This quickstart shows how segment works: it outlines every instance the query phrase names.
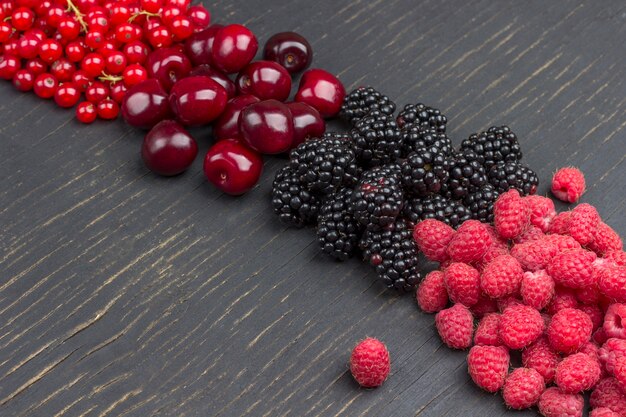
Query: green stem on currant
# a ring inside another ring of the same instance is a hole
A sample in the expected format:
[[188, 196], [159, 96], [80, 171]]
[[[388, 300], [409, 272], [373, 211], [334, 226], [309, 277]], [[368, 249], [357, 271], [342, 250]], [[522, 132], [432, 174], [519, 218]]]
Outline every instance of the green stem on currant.
[[104, 82], [108, 82], [112, 84], [118, 82], [123, 81], [123, 77], [121, 76], [110, 75], [106, 73], [103, 72], [102, 76], [98, 77], [99, 80]]
[[157, 13], [153, 13], [143, 10], [141, 11], [134, 14], [134, 15], [130, 17], [129, 22], [130, 23], [131, 23], [138, 17], [142, 15], [144, 15], [148, 17], [159, 17], [161, 16]]
[[81, 26], [83, 32], [87, 33], [88, 31], [88, 27], [84, 20], [84, 15], [73, 2], [72, 0], [67, 0], [67, 2], [68, 6], [67, 11], [73, 13]]

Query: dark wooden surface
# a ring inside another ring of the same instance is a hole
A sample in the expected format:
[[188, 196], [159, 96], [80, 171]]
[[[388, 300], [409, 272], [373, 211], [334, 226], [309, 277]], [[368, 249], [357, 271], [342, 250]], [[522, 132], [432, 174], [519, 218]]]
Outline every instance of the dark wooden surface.
[[[311, 230], [290, 230], [281, 225], [269, 210], [268, 193], [273, 174], [284, 160], [268, 157], [261, 185], [241, 199], [224, 196], [203, 181], [200, 157], [188, 173], [170, 180], [156, 177], [145, 170], [137, 154], [143, 134], [118, 122], [79, 126], [72, 114], [1, 83], [0, 92], [0, 416], [494, 416], [506, 413], [500, 397], [482, 393], [467, 377], [464, 352], [453, 352], [442, 346], [433, 327], [433, 317], [419, 312], [411, 297], [398, 297], [383, 290], [368, 267], [355, 260], [336, 264], [319, 253]], [[380, 88], [402, 105], [419, 100], [443, 109], [449, 118], [449, 131], [456, 144], [470, 133], [497, 124], [509, 124], [522, 140], [526, 161], [540, 173], [544, 194], [548, 177], [558, 167], [573, 164], [585, 171], [590, 189], [582, 200], [596, 204], [607, 222], [625, 234], [626, 68], [626, 4], [622, 1], [462, 1], [360, 0], [282, 1], [250, 0], [206, 2], [216, 22], [241, 22], [250, 26], [263, 41], [275, 31], [296, 30], [309, 38], [315, 49], [315, 65], [336, 72], [349, 88], [366, 83]], [[392, 375], [382, 388], [371, 391], [358, 389], [347, 369], [350, 348], [368, 334], [386, 341], [392, 356]], [[209, 130], [197, 130], [203, 152], [210, 143]]]

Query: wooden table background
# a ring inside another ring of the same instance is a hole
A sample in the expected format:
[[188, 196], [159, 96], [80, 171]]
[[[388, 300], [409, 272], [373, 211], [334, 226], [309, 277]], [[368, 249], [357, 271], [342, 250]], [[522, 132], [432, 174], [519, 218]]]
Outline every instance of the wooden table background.
[[[138, 154], [143, 134], [119, 122], [79, 125], [72, 114], [2, 83], [0, 92], [0, 416], [497, 416], [506, 412], [500, 397], [483, 393], [472, 384], [466, 372], [465, 352], [454, 352], [442, 346], [433, 327], [433, 317], [419, 312], [411, 296], [398, 297], [384, 290], [369, 267], [355, 260], [339, 264], [320, 255], [312, 231], [286, 229], [271, 213], [268, 194], [273, 174], [285, 160], [267, 157], [262, 183], [241, 199], [224, 196], [204, 182], [200, 157], [188, 173], [173, 179], [156, 178], [143, 167]], [[315, 46], [315, 65], [337, 73], [348, 87], [374, 85], [402, 104], [421, 101], [442, 109], [449, 118], [449, 132], [456, 144], [471, 133], [496, 124], [509, 124], [522, 141], [526, 161], [540, 173], [543, 194], [550, 174], [561, 165], [578, 165], [585, 173], [590, 187], [583, 200], [597, 205], [606, 222], [625, 235], [626, 35], [626, 4], [622, 1], [494, 1], [312, 0], [206, 1], [215, 22], [248, 24], [263, 42], [275, 31], [297, 30]], [[386, 341], [392, 356], [392, 375], [381, 389], [359, 390], [346, 368], [350, 348], [368, 334]], [[211, 144], [209, 130], [196, 130], [202, 152]]]

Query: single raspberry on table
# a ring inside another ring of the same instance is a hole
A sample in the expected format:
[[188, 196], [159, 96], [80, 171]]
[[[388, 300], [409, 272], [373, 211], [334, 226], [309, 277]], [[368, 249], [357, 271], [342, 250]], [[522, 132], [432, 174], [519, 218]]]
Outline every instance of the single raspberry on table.
[[530, 214], [526, 202], [514, 188], [500, 195], [494, 206], [494, 225], [499, 236], [505, 239], [514, 239], [523, 233], [530, 223]]
[[555, 351], [567, 354], [575, 352], [587, 342], [591, 339], [593, 324], [589, 316], [580, 310], [572, 308], [565, 308], [555, 313], [551, 320], [547, 330], [548, 338], [551, 346]]
[[531, 368], [516, 368], [508, 376], [504, 385], [502, 394], [506, 405], [513, 409], [520, 410], [532, 407], [537, 403], [541, 395], [545, 389], [545, 383], [543, 378], [539, 372]]
[[616, 231], [604, 222], [600, 221], [597, 226], [594, 233], [593, 240], [588, 245], [589, 248], [601, 256], [609, 252], [616, 251], [623, 251], [623, 243], [621, 238]]
[[617, 303], [609, 306], [604, 316], [603, 328], [607, 336], [610, 338], [626, 339], [626, 328], [624, 324], [626, 320], [626, 304]]
[[539, 270], [535, 272], [528, 271], [524, 273], [521, 283], [520, 294], [524, 303], [525, 304], [538, 310], [541, 310], [549, 304], [555, 292], [555, 282], [545, 270]]
[[504, 384], [508, 371], [510, 359], [508, 351], [505, 347], [499, 346], [475, 346], [471, 348], [467, 357], [468, 371], [472, 379], [476, 385], [489, 392], [497, 392]]
[[524, 243], [516, 244], [511, 250], [511, 254], [522, 266], [526, 271], [535, 271], [546, 268], [558, 252], [558, 248], [556, 244], [548, 240], [542, 238], [537, 240]]
[[413, 236], [419, 248], [430, 261], [442, 262], [446, 261], [449, 257], [446, 249], [455, 232], [453, 228], [445, 223], [434, 219], [427, 219], [418, 223], [414, 229]]
[[551, 192], [560, 200], [571, 203], [576, 203], [586, 190], [585, 183], [585, 179], [583, 174], [579, 169], [572, 167], [566, 167], [560, 169], [554, 174], [551, 185]]
[[466, 349], [471, 345], [473, 333], [473, 316], [469, 309], [461, 304], [456, 304], [451, 307], [440, 311], [435, 317], [435, 324], [442, 341], [449, 347], [455, 349]]
[[592, 392], [589, 401], [592, 408], [599, 408], [604, 407], [612, 410], [622, 416], [626, 415], [626, 396], [623, 392], [619, 382], [613, 377], [608, 377], [600, 380]]
[[374, 338], [367, 338], [356, 345], [352, 352], [350, 360], [350, 371], [357, 382], [363, 387], [368, 388], [372, 388], [380, 386], [386, 379], [390, 370], [390, 360], [389, 353], [385, 345], [380, 341]]
[[530, 214], [530, 224], [538, 228], [545, 233], [549, 230], [550, 224], [557, 213], [555, 209], [554, 202], [549, 198], [537, 195], [531, 195], [524, 198]]
[[501, 255], [485, 266], [481, 278], [481, 286], [484, 293], [488, 296], [494, 298], [499, 298], [516, 293], [519, 289], [521, 281], [523, 277], [523, 270], [520, 264], [513, 256], [507, 255]]
[[504, 310], [501, 316], [499, 326], [499, 336], [505, 346], [516, 350], [521, 349], [531, 344], [541, 336], [544, 330], [544, 322], [539, 311], [531, 307], [523, 305], [513, 305]]
[[480, 286], [480, 274], [476, 269], [469, 265], [462, 263], [451, 263], [444, 271], [444, 282], [450, 298], [454, 303], [460, 303], [468, 307], [477, 303], [481, 293]]
[[575, 207], [571, 212], [568, 230], [568, 234], [578, 241], [581, 245], [585, 246], [592, 242], [593, 242], [597, 227], [601, 220], [600, 216], [595, 207], [586, 203], [582, 203]]
[[573, 249], [560, 253], [553, 257], [546, 269], [547, 271], [557, 284], [572, 288], [582, 288], [593, 285], [594, 281], [593, 270], [593, 264], [597, 257], [595, 253], [582, 249]]
[[577, 308], [579, 305], [576, 293], [573, 289], [560, 286], [557, 285], [555, 288], [555, 293], [551, 301], [545, 309], [546, 313], [553, 315], [557, 312], [563, 309], [570, 308]]
[[598, 272], [598, 280], [597, 284], [600, 291], [603, 294], [607, 297], [619, 303], [626, 303], [626, 267], [608, 265], [610, 266], [602, 267]]
[[606, 407], [599, 407], [601, 408], [596, 408], [592, 410], [589, 414], [589, 417], [622, 417], [617, 413]]
[[560, 361], [560, 356], [551, 349], [548, 339], [544, 336], [542, 337], [522, 351], [522, 363], [525, 367], [537, 370], [542, 376], [547, 385], [553, 381], [556, 371], [556, 369]]
[[570, 394], [564, 393], [556, 387], [550, 387], [545, 390], [540, 397], [538, 404], [538, 407], [541, 414], [546, 417], [582, 417], [584, 406], [584, 400], [582, 394]]
[[595, 359], [583, 353], [575, 353], [563, 359], [557, 367], [555, 377], [555, 382], [562, 392], [569, 393], [575, 393], [585, 391], [594, 387], [600, 379], [601, 371], [599, 362]]
[[474, 345], [501, 346], [502, 342], [499, 336], [499, 326], [501, 315], [498, 313], [488, 313], [479, 322], [474, 335]]
[[461, 225], [448, 243], [447, 252], [453, 262], [461, 262], [465, 263], [480, 262], [487, 251], [491, 247], [493, 242], [493, 238], [488, 226], [476, 220], [468, 220]]
[[416, 292], [416, 299], [421, 310], [428, 313], [435, 313], [442, 310], [447, 306], [449, 299], [444, 280], [444, 275], [442, 271], [432, 271], [426, 275], [420, 284]]

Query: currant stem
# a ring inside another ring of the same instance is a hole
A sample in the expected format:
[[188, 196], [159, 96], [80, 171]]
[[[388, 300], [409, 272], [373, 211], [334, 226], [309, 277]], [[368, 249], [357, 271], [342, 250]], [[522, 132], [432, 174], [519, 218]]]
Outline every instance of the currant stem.
[[141, 11], [136, 13], [129, 19], [129, 23], [131, 23], [138, 17], [142, 15], [144, 15], [148, 17], [159, 17], [161, 16], [157, 13], [153, 13], [143, 10]]
[[78, 8], [73, 2], [72, 0], [66, 0], [68, 5], [68, 7], [67, 11], [73, 13], [85, 33], [88, 32], [88, 27], [83, 18], [84, 16], [80, 10]]
[[117, 82], [123, 81], [123, 77], [121, 76], [110, 75], [105, 73], [103, 73], [103, 75], [97, 78], [100, 80], [104, 82], [110, 82], [111, 84]]

